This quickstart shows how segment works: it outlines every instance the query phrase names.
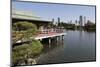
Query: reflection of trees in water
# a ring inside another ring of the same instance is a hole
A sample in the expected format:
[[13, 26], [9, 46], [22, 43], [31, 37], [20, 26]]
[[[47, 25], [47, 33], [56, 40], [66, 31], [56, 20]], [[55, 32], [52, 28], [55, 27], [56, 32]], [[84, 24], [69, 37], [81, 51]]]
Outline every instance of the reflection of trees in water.
[[[63, 45], [64, 47], [63, 42], [62, 40], [58, 40], [57, 42], [54, 40], [52, 40], [52, 42], [50, 46], [48, 44], [44, 44], [44, 49], [41, 55], [38, 57], [37, 64], [43, 64], [48, 63], [52, 63], [53, 59], [54, 58], [58, 58], [56, 57], [62, 54], [63, 56], [62, 52], [64, 52]], [[45, 41], [46, 41], [46, 40], [45, 39]]]
[[82, 33], [83, 33], [81, 29], [79, 32], [79, 40], [80, 44], [82, 40]]
[[52, 38], [51, 40], [51, 44], [49, 44], [49, 39], [43, 39], [42, 41], [44, 48], [43, 47], [43, 52], [47, 52], [52, 50], [63, 46], [63, 40], [61, 40], [61, 36], [59, 39], [58, 37], [58, 41], [56, 38]]
[[77, 34], [79, 34], [77, 38], [78, 38], [79, 41], [77, 41], [78, 43], [77, 44], [78, 46], [77, 47], [81, 49], [82, 49], [83, 38], [82, 40], [83, 36], [83, 33], [85, 33], [81, 30], [77, 32], [79, 33]]
[[[91, 36], [96, 32], [91, 32], [83, 31], [79, 31], [79, 42], [81, 43], [85, 41], [83, 40], [88, 40], [91, 44], [91, 39], [92, 41], [91, 37], [92, 38]], [[94, 34], [94, 36], [95, 36], [95, 35]]]

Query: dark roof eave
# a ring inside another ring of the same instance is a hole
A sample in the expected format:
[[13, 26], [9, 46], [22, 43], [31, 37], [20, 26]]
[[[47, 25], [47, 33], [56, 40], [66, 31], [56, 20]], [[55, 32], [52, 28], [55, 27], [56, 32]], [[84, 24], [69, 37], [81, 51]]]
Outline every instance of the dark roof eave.
[[41, 20], [35, 19], [28, 19], [16, 18], [11, 18], [14, 19], [25, 20], [34, 21], [38, 21], [51, 23], [52, 21]]

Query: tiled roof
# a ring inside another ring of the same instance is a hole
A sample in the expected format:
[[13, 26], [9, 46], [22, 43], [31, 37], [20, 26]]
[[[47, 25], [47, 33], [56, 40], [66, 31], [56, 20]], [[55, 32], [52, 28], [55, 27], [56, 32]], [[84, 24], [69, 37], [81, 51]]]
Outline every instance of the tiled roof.
[[51, 21], [41, 19], [41, 17], [40, 17], [35, 14], [34, 15], [32, 11], [20, 10], [12, 9], [12, 18], [19, 19], [32, 20], [42, 21], [51, 22]]
[[34, 20], [41, 20], [41, 18], [40, 17], [35, 15], [36, 14], [32, 14], [34, 13], [30, 11], [18, 10], [12, 10], [12, 18], [27, 19], [32, 20], [36, 19]]

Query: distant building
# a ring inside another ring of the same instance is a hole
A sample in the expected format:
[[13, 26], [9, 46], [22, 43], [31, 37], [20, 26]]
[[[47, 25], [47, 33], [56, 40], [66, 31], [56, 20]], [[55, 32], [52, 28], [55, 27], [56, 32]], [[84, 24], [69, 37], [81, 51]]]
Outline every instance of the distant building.
[[85, 24], [86, 23], [87, 23], [86, 17], [84, 16], [79, 16], [79, 24], [80, 26], [84, 26]]
[[58, 23], [60, 23], [60, 18], [58, 16]]
[[78, 26], [79, 25], [77, 20], [75, 20], [75, 25]]
[[84, 22], [83, 27], [87, 22], [86, 17], [84, 15]]
[[79, 25], [82, 26], [83, 26], [83, 16], [79, 16]]
[[54, 22], [54, 17], [52, 20], [53, 24]]

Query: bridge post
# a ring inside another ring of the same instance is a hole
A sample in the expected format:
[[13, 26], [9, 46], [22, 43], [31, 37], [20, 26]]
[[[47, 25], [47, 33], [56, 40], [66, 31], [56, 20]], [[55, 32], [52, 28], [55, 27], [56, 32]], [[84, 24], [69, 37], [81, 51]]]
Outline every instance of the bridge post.
[[62, 35], [62, 40], [64, 40], [64, 35]]
[[57, 46], [59, 43], [59, 39], [60, 39], [58, 35], [57, 37]]
[[61, 40], [61, 36], [59, 36], [59, 42]]
[[49, 38], [49, 47], [51, 47], [51, 38]]

